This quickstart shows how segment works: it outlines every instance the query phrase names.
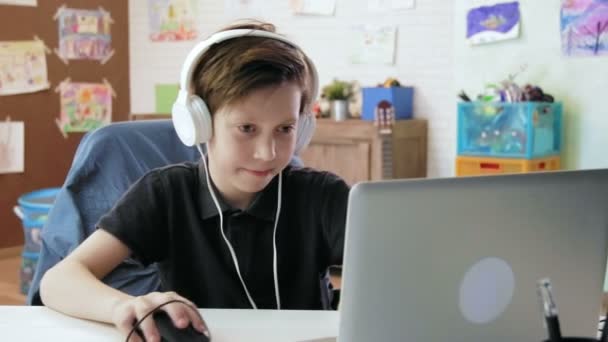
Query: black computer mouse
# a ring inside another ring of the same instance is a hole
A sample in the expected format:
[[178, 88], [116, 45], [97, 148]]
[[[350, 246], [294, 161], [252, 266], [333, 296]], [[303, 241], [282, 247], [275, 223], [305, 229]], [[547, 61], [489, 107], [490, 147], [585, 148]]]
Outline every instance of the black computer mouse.
[[161, 337], [161, 341], [172, 342], [209, 342], [210, 338], [195, 329], [191, 324], [182, 329], [176, 327], [171, 319], [165, 311], [157, 311], [153, 316], [155, 323]]

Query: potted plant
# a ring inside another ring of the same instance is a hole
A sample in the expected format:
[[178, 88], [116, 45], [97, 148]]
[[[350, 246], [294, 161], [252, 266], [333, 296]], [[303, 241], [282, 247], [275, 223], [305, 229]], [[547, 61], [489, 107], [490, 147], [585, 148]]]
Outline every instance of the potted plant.
[[353, 85], [349, 82], [334, 79], [331, 83], [322, 88], [322, 94], [323, 98], [330, 102], [330, 110], [331, 116], [334, 120], [339, 121], [345, 120], [348, 116], [348, 101], [353, 95]]

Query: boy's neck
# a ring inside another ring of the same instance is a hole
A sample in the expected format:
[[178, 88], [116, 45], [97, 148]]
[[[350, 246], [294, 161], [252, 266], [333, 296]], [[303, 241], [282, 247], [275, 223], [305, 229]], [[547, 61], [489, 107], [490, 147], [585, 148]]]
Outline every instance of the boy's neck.
[[247, 209], [251, 203], [256, 193], [245, 193], [237, 190], [230, 186], [230, 184], [225, 184], [222, 179], [223, 178], [216, 176], [219, 174], [214, 169], [213, 165], [209, 162], [209, 174], [210, 178], [216, 189], [218, 193], [217, 195], [222, 197], [223, 200], [232, 207], [237, 208], [243, 210]]

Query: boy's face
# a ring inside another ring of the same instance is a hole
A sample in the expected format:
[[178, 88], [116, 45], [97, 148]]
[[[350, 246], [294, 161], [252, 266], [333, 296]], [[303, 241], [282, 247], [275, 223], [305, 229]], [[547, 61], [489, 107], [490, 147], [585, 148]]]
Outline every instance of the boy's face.
[[213, 135], [208, 144], [208, 152], [210, 172], [212, 179], [223, 195], [232, 204], [246, 202], [252, 198], [253, 194], [262, 190], [289, 162], [295, 149], [296, 133], [296, 124], [298, 119], [301, 99], [301, 88], [295, 83], [285, 83], [278, 86], [272, 86], [252, 91], [248, 96], [233, 104], [224, 106], [217, 111], [213, 117]]

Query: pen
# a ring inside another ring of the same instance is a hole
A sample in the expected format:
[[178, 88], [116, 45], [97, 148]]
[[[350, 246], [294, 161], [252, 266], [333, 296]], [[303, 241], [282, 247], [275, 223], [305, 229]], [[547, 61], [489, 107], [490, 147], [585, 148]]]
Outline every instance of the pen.
[[551, 282], [549, 278], [544, 278], [539, 280], [537, 284], [538, 292], [542, 305], [543, 313], [549, 338], [548, 341], [553, 342], [561, 342], [562, 340], [557, 307], [553, 298]]

